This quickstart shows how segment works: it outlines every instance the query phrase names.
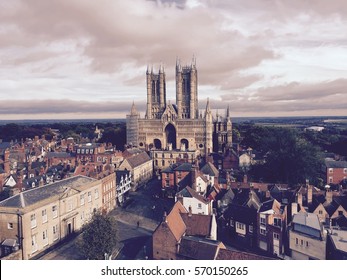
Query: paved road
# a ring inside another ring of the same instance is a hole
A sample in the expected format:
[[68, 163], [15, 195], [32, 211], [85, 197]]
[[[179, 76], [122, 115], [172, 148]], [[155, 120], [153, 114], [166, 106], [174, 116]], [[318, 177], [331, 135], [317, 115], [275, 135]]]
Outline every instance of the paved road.
[[[152, 181], [143, 186], [136, 191], [129, 194], [130, 204], [124, 208], [120, 207], [115, 208], [110, 214], [114, 216], [117, 223], [118, 233], [118, 238], [120, 242], [124, 246], [117, 259], [145, 259], [150, 253], [151, 244], [150, 243], [151, 235], [162, 219], [164, 212], [170, 210], [173, 204], [173, 200], [169, 200], [164, 198], [160, 198], [161, 192], [160, 183], [157, 179]], [[68, 242], [46, 254], [39, 259], [47, 260], [79, 260], [83, 259], [77, 248], [76, 242], [78, 237]]]

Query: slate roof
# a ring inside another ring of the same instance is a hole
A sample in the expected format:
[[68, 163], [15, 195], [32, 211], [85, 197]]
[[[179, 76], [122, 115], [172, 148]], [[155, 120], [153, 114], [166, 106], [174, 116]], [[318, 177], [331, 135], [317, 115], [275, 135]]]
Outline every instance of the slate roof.
[[258, 211], [253, 208], [249, 208], [249, 207], [232, 204], [230, 204], [227, 209], [224, 213], [223, 215], [225, 219], [229, 220], [231, 218], [236, 221], [246, 224], [251, 224], [255, 225], [257, 220], [257, 212]]
[[312, 228], [320, 231], [321, 230], [321, 226], [317, 215], [312, 213], [304, 213], [300, 212], [302, 213], [295, 214], [292, 221], [293, 223], [298, 224]]
[[265, 212], [273, 208], [274, 200], [275, 199], [270, 199], [272, 200], [269, 200], [265, 202], [262, 203], [260, 208], [259, 211], [260, 212]]
[[194, 198], [205, 204], [209, 203], [209, 200], [204, 197], [200, 195], [194, 190], [190, 187], [186, 187], [178, 193], [177, 192], [177, 196], [182, 195], [184, 197]]
[[4, 150], [11, 147], [12, 146], [11, 142], [1, 142], [0, 145], [0, 150]]
[[329, 235], [330, 238], [336, 249], [338, 250], [346, 253], [347, 251], [347, 231], [338, 230], [334, 230], [332, 235]]
[[149, 161], [151, 161], [151, 159], [146, 152], [142, 152], [142, 153], [132, 156], [126, 159], [131, 167], [134, 168], [135, 168]]
[[192, 174], [190, 173], [188, 174], [182, 179], [177, 183], [178, 187], [178, 190], [181, 190], [187, 187], [191, 187], [192, 185]]
[[221, 243], [220, 241], [209, 240], [196, 237], [188, 236], [184, 236], [180, 242], [178, 254], [188, 259], [201, 260], [213, 260], [216, 258], [218, 251], [219, 247]]
[[339, 227], [347, 229], [347, 218], [343, 215], [337, 217], [333, 219], [332, 220], [332, 224]]
[[211, 176], [218, 177], [219, 175], [219, 173], [217, 169], [212, 163], [208, 162], [199, 170], [204, 174], [207, 174]]
[[69, 178], [60, 181], [49, 184], [43, 187], [36, 188], [26, 191], [20, 193], [7, 199], [0, 202], [0, 207], [5, 207], [24, 208], [28, 206], [33, 205], [48, 198], [63, 194], [67, 188], [77, 188], [85, 184], [87, 184], [96, 180], [94, 179], [82, 176], [77, 176]]
[[45, 185], [46, 183], [46, 175], [41, 175], [43, 176], [36, 176], [31, 178], [25, 179], [23, 181], [23, 187], [27, 190], [32, 188], [33, 182], [35, 185], [35, 187], [38, 187], [41, 180], [42, 179]]
[[325, 163], [327, 168], [347, 168], [347, 161], [338, 161], [330, 160], [326, 160]]
[[34, 161], [36, 162], [32, 162], [31, 164], [31, 168], [34, 169], [40, 168], [43, 167], [45, 168], [46, 166], [46, 162]]
[[174, 171], [181, 171], [190, 172], [192, 169], [192, 164], [190, 163], [183, 163], [179, 165], [175, 168], [174, 167]]

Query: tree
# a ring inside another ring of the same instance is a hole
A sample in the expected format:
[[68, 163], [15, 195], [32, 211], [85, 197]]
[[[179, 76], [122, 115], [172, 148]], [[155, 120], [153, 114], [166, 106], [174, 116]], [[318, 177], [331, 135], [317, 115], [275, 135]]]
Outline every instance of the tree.
[[117, 244], [117, 231], [115, 221], [113, 217], [103, 214], [99, 212], [94, 212], [91, 222], [83, 226], [82, 231], [82, 238], [79, 243], [79, 247], [82, 253], [87, 259], [96, 260], [100, 260], [105, 259], [105, 254], [110, 255], [115, 248]]
[[318, 148], [299, 136], [295, 130], [284, 128], [277, 128], [267, 128], [262, 131], [265, 134], [263, 138], [257, 140], [259, 146], [266, 156], [265, 162], [252, 167], [250, 174], [253, 177], [258, 180], [261, 179], [267, 181], [279, 183], [287, 183], [292, 184], [303, 183], [307, 179], [316, 184], [318, 178], [321, 165], [322, 164]]

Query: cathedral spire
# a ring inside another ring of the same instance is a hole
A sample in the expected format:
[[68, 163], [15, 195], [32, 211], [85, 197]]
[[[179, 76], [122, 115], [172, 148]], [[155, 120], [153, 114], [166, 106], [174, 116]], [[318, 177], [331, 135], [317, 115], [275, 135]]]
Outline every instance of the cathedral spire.
[[137, 115], [137, 112], [134, 101], [133, 102], [131, 109], [131, 115]]
[[229, 104], [226, 111], [226, 118], [230, 118], [230, 113]]
[[205, 113], [205, 117], [208, 115], [212, 115], [210, 105], [209, 98], [207, 98], [206, 108]]
[[163, 73], [164, 72], [163, 68], [163, 64], [161, 61], [160, 64], [159, 73]]

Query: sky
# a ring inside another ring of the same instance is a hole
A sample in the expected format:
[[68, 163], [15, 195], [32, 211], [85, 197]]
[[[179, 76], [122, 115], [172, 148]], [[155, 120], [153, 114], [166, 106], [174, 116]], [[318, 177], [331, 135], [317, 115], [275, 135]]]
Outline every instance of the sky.
[[198, 72], [198, 94], [200, 110], [205, 109], [207, 97], [214, 112], [223, 112], [229, 104], [231, 117], [306, 116], [347, 116], [347, 0], [242, 0], [164, 0], [160, 1], [142, 0], [121, 1], [115, 0], [0, 0], [0, 119], [59, 119], [124, 118], [129, 112], [133, 102], [143, 118], [146, 105], [146, 68], [151, 67], [156, 72], [161, 64], [165, 67], [167, 90], [167, 100], [175, 104], [175, 64], [178, 57], [182, 65], [189, 65], [195, 56]]

